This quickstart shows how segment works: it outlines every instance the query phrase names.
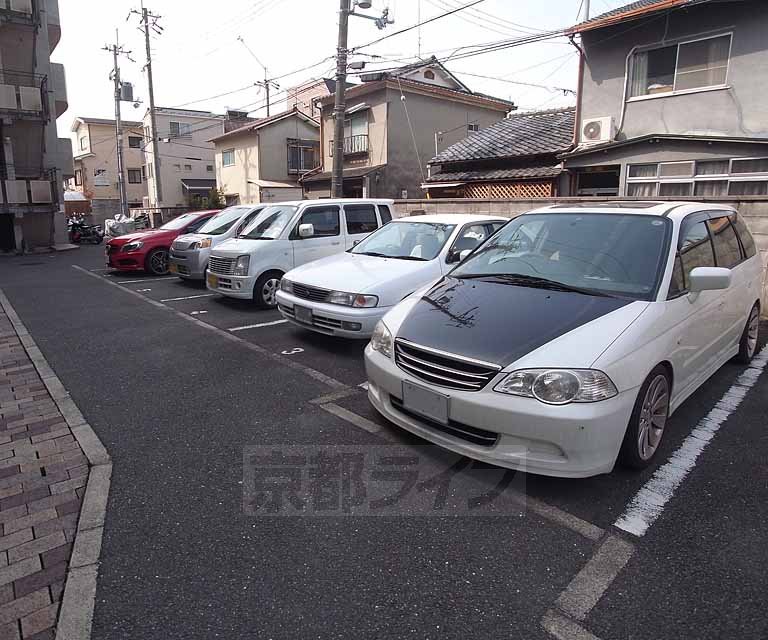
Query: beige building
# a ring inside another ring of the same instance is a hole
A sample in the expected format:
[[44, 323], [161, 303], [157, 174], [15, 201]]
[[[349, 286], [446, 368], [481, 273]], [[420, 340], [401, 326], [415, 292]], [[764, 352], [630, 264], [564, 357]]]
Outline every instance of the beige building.
[[[212, 112], [158, 107], [156, 113], [159, 160], [154, 157], [151, 141], [153, 135], [149, 113], [144, 116], [145, 151], [145, 172], [148, 194], [147, 207], [171, 207], [204, 205], [210, 191], [216, 187], [215, 148], [211, 138], [242, 126], [251, 120], [246, 113], [231, 111], [224, 115], [219, 115]], [[159, 163], [161, 194], [156, 180]]]
[[[471, 91], [434, 57], [422, 63], [401, 68], [394, 72], [364, 74], [362, 83], [347, 90], [344, 135], [344, 197], [418, 198], [425, 194], [421, 187], [428, 175], [427, 163], [436, 153], [462, 139], [503, 119], [515, 106], [510, 102]], [[329, 197], [331, 189], [331, 176], [334, 130], [333, 95], [319, 100], [322, 107], [321, 136], [322, 168], [302, 178], [306, 197]]]
[[2, 127], [0, 198], [0, 251], [17, 251], [67, 242], [66, 221], [63, 212], [63, 180], [73, 174], [70, 140], [58, 138], [56, 120], [68, 109], [68, 102], [64, 67], [49, 60], [61, 37], [58, 0], [2, 0], [0, 4], [0, 123]]
[[[95, 217], [112, 216], [120, 210], [120, 199], [118, 181], [115, 120], [77, 117], [72, 124], [72, 141], [74, 152], [74, 177], [69, 182], [69, 189], [83, 194], [91, 203]], [[123, 121], [123, 137], [124, 177], [129, 207], [141, 207], [148, 193], [143, 175], [144, 158], [143, 149], [145, 143], [142, 122]]]
[[333, 94], [335, 90], [335, 79], [321, 78], [319, 79], [312, 79], [294, 87], [287, 89], [287, 96], [285, 102], [285, 108], [288, 110], [295, 108], [304, 113], [319, 121], [321, 117], [321, 111], [318, 101], [321, 99]]
[[302, 193], [298, 178], [319, 165], [319, 123], [297, 109], [291, 110], [262, 119], [211, 139], [211, 143], [215, 145], [216, 180], [218, 187], [224, 194], [227, 205], [301, 199]]

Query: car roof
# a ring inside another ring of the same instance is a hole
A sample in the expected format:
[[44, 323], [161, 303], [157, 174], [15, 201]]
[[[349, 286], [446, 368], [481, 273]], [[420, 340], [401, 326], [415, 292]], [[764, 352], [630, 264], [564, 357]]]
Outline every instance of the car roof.
[[737, 211], [731, 206], [722, 204], [685, 201], [598, 201], [596, 202], [581, 202], [550, 205], [525, 212], [525, 215], [541, 213], [581, 213], [592, 212], [612, 214], [622, 214], [653, 215], [661, 217], [667, 217], [674, 221], [679, 221], [692, 213], [703, 211], [724, 211], [733, 212]]
[[501, 216], [496, 216], [480, 214], [427, 214], [425, 215], [420, 215], [397, 218], [394, 222], [417, 222], [447, 224], [463, 224], [471, 222], [477, 222], [498, 221], [507, 222], [509, 219]]
[[291, 206], [321, 205], [338, 204], [387, 204], [392, 205], [395, 201], [391, 199], [361, 198], [341, 198], [337, 199], [325, 198], [326, 199], [300, 200], [278, 202], [266, 203], [270, 206], [286, 205]]

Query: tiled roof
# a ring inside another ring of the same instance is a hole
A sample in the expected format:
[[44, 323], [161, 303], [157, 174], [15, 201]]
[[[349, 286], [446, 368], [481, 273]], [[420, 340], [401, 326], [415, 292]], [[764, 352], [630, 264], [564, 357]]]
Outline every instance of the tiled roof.
[[514, 158], [561, 153], [571, 148], [574, 133], [575, 107], [560, 109], [512, 114], [507, 118], [486, 128], [474, 133], [444, 150], [430, 161], [431, 164], [438, 164], [489, 159]]
[[290, 116], [295, 115], [306, 122], [318, 127], [320, 126], [318, 122], [295, 107], [291, 109], [265, 118], [255, 119], [243, 126], [214, 137], [209, 140], [209, 142], [214, 142], [237, 135], [258, 130], [266, 126]]
[[558, 163], [538, 163], [524, 167], [505, 169], [495, 169], [454, 172], [450, 171], [437, 173], [429, 177], [427, 183], [493, 181], [550, 177], [555, 177], [562, 173], [562, 165]]
[[711, 0], [636, 0], [636, 1], [615, 9], [605, 12], [575, 26], [567, 31], [571, 33], [577, 33], [600, 27], [612, 25], [627, 20], [638, 18], [653, 12], [668, 9], [709, 2]]

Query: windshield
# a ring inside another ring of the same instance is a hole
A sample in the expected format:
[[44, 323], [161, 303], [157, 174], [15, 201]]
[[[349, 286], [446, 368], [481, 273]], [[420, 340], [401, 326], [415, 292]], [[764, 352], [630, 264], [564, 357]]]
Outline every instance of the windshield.
[[463, 278], [503, 277], [508, 282], [533, 286], [546, 286], [555, 283], [579, 290], [649, 300], [653, 298], [664, 268], [671, 227], [669, 219], [646, 215], [589, 213], [545, 213], [520, 216], [512, 221], [475, 253], [450, 273], [452, 277]]
[[178, 230], [184, 227], [195, 219], [198, 215], [191, 213], [183, 214], [164, 224], [158, 229], [165, 230]]
[[245, 207], [240, 206], [236, 207], [231, 207], [224, 210], [206, 222], [197, 232], [201, 234], [218, 235], [226, 233], [240, 218], [251, 210], [251, 207]]
[[420, 222], [397, 221], [389, 223], [370, 235], [352, 249], [350, 253], [402, 259], [432, 260], [438, 255], [453, 231], [457, 225]]
[[258, 214], [252, 223], [237, 237], [247, 239], [255, 239], [272, 240], [278, 238], [291, 221], [298, 207], [292, 206], [278, 205], [268, 207]]

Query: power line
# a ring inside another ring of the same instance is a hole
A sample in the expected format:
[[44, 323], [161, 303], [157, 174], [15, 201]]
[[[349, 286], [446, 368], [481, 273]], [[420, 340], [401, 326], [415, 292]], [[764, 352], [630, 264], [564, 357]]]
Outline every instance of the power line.
[[467, 75], [473, 77], [484, 79], [493, 80], [505, 83], [549, 90], [563, 93], [576, 95], [576, 90], [554, 86], [549, 86], [540, 84], [509, 80], [504, 78], [485, 75], [461, 71], [454, 72], [459, 75]]

